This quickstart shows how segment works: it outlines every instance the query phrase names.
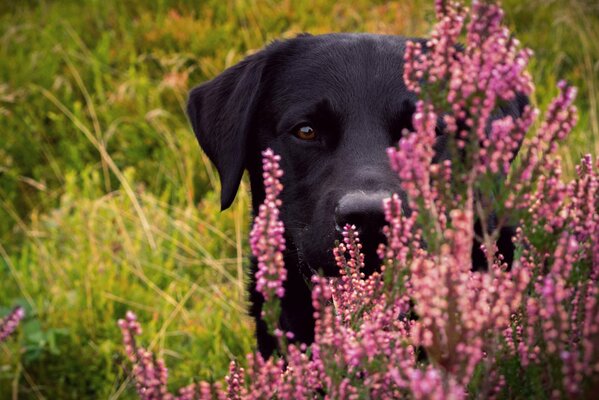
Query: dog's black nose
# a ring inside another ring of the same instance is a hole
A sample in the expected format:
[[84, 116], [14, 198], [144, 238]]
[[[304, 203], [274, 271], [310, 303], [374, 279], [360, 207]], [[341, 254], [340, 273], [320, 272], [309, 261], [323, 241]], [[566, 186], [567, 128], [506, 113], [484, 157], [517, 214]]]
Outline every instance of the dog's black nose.
[[335, 211], [335, 220], [338, 231], [341, 231], [346, 224], [355, 225], [363, 240], [363, 242], [369, 238], [378, 238], [381, 234], [381, 230], [385, 223], [383, 204], [383, 199], [391, 196], [386, 192], [373, 192], [355, 191], [344, 195], [339, 201]]

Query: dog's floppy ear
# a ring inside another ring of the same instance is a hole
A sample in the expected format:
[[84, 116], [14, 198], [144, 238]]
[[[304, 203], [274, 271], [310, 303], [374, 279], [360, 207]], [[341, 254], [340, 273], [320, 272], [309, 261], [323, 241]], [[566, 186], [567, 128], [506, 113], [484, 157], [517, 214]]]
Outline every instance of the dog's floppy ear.
[[187, 113], [197, 139], [200, 145], [217, 169], [219, 174], [221, 185], [221, 210], [228, 208], [234, 200], [237, 191], [244, 171], [246, 159], [246, 149], [252, 117], [255, 112], [262, 74], [266, 57], [262, 51], [248, 57], [236, 65], [231, 67], [215, 78], [193, 89], [190, 93], [187, 106]]

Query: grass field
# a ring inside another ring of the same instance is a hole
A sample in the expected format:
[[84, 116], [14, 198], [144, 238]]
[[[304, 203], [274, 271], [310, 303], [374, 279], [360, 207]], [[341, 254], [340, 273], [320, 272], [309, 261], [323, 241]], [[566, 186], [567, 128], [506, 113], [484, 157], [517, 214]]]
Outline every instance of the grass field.
[[[0, 2], [0, 317], [16, 304], [24, 305], [28, 315], [15, 337], [0, 346], [0, 398], [134, 398], [134, 390], [129, 379], [116, 321], [129, 309], [136, 311], [146, 329], [144, 339], [169, 364], [172, 385], [177, 387], [198, 379], [221, 379], [231, 358], [241, 358], [254, 347], [251, 322], [245, 315], [245, 284], [249, 202], [244, 184], [232, 208], [220, 215], [216, 172], [198, 148], [183, 111], [188, 88], [214, 76], [271, 40], [304, 32], [359, 31], [426, 36], [432, 22], [432, 0], [377, 1], [355, 0], [274, 1], [226, 0], [145, 2], [140, 0], [28, 1]], [[593, 0], [504, 0], [508, 21], [519, 39], [537, 54], [531, 68], [537, 85], [535, 101], [542, 109], [554, 93], [557, 80], [564, 77], [579, 88], [580, 123], [561, 150], [568, 175], [583, 153], [599, 154], [599, 5]]]

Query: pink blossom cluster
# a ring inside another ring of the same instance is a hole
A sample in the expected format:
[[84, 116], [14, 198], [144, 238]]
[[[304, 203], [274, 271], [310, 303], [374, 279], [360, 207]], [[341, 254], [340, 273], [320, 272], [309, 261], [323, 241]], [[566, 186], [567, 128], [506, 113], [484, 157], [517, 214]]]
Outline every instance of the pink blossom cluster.
[[[577, 168], [577, 177], [567, 185], [557, 179], [561, 173], [558, 160], [548, 163], [556, 168], [539, 178], [535, 192], [522, 201], [530, 206], [521, 233], [525, 238], [526, 247], [520, 260], [522, 266], [530, 270], [535, 277], [526, 304], [514, 317], [514, 322], [505, 335], [512, 353], [517, 356], [525, 367], [549, 365], [556, 359], [561, 361], [562, 387], [568, 396], [581, 395], [585, 377], [594, 376], [595, 384], [599, 378], [599, 244], [599, 175], [599, 161], [594, 167], [591, 155], [586, 155]], [[545, 372], [547, 380], [556, 378]], [[547, 182], [555, 181], [554, 187]]]
[[125, 348], [125, 352], [130, 360], [134, 365], [133, 370], [136, 382], [137, 390], [142, 399], [165, 399], [167, 394], [166, 386], [167, 372], [166, 366], [162, 360], [155, 360], [152, 352], [142, 347], [137, 347], [135, 339], [135, 336], [140, 335], [142, 331], [141, 326], [137, 321], [136, 315], [131, 312], [127, 312], [125, 319], [121, 319], [117, 322], [122, 331]]
[[[576, 89], [567, 85], [565, 81], [558, 82], [559, 95], [551, 103], [536, 135], [523, 145], [527, 148], [522, 157], [521, 166], [511, 174], [510, 185], [513, 187], [511, 197], [519, 196], [523, 191], [529, 191], [531, 183], [541, 176], [551, 172], [553, 168], [559, 169], [559, 165], [547, 165], [551, 163], [560, 163], [553, 157], [557, 150], [557, 144], [567, 136], [577, 122], [577, 109], [573, 103], [576, 97]], [[539, 113], [535, 109], [527, 116]]]
[[344, 240], [335, 250], [336, 259], [342, 276], [331, 281], [324, 278], [314, 277], [313, 303], [316, 314], [315, 342], [311, 347], [313, 363], [319, 372], [320, 386], [329, 398], [362, 398], [367, 395], [376, 398], [464, 398], [466, 394], [464, 387], [446, 372], [433, 365], [421, 366], [418, 362], [418, 351], [412, 336], [416, 322], [407, 317], [410, 310], [410, 298], [405, 291], [390, 291], [386, 289], [383, 280], [386, 268], [365, 278], [360, 270], [362, 257], [360, 253], [361, 245], [355, 227], [345, 226]]
[[[324, 399], [400, 398], [433, 399], [554, 397], [568, 398], [589, 396], [599, 392], [599, 163], [585, 155], [572, 182], [564, 182], [556, 147], [576, 123], [575, 90], [560, 82], [558, 94], [534, 132], [529, 132], [540, 112], [527, 106], [522, 114], [488, 122], [501, 104], [532, 92], [532, 83], [525, 69], [531, 52], [522, 49], [502, 24], [502, 11], [495, 2], [474, 1], [471, 10], [458, 1], [436, 1], [438, 23], [427, 45], [411, 44], [406, 51], [405, 81], [421, 97], [413, 117], [414, 132], [407, 132], [396, 147], [387, 150], [391, 166], [400, 178], [408, 199], [395, 195], [384, 201], [386, 243], [380, 246], [381, 270], [365, 277], [361, 240], [354, 226], [345, 226], [341, 242], [332, 250], [341, 275], [336, 278], [313, 276], [312, 300], [315, 319], [315, 342], [311, 345], [279, 343], [283, 355], [264, 360], [260, 355], [249, 355], [244, 368], [233, 362], [223, 385], [200, 383], [181, 389], [178, 398], [166, 391], [166, 364], [134, 343], [141, 330], [133, 313], [120, 322], [138, 391], [143, 399], [272, 399]], [[279, 157], [269, 150], [263, 152], [266, 196], [251, 234], [252, 251], [259, 263], [257, 283], [266, 300], [264, 316], [274, 325], [285, 278], [284, 252], [284, 228], [279, 217], [281, 191]], [[517, 251], [510, 267], [494, 243], [508, 213], [521, 221], [513, 240]], [[437, 122], [441, 114], [450, 139], [452, 159], [433, 164]], [[504, 209], [497, 211], [495, 228], [475, 234], [474, 220], [487, 221], [494, 205], [483, 190], [492, 182], [502, 183], [493, 188]], [[487, 258], [488, 271], [472, 272], [471, 252], [474, 240], [478, 239]], [[514, 153], [528, 131], [531, 137], [520, 150], [520, 161], [509, 169]], [[465, 43], [461, 48], [457, 42], [465, 32]]]
[[[141, 326], [137, 320], [137, 316], [129, 310], [124, 319], [119, 319], [118, 324], [122, 334], [126, 354], [133, 367], [132, 373], [140, 400], [180, 400], [213, 399], [221, 400], [234, 398], [225, 394], [219, 382], [213, 385], [203, 382], [189, 385], [180, 389], [178, 396], [170, 393], [167, 387], [168, 371], [163, 360], [158, 358], [149, 350], [137, 345], [135, 338], [142, 333]], [[235, 377], [228, 386], [235, 388], [240, 383]], [[231, 371], [237, 371], [231, 363]], [[231, 380], [227, 376], [227, 382]]]
[[415, 310], [420, 318], [414, 325], [411, 333], [414, 345], [424, 347], [431, 361], [440, 365], [453, 376], [464, 386], [468, 385], [476, 367], [491, 371], [493, 367], [495, 351], [499, 350], [496, 345], [496, 333], [506, 329], [510, 322], [510, 316], [522, 306], [523, 294], [530, 280], [529, 271], [522, 269], [503, 270], [498, 260], [487, 273], [473, 272], [470, 258], [473, 236], [473, 219], [471, 211], [453, 210], [450, 215], [453, 228], [445, 231], [446, 240], [433, 255], [423, 250], [412, 262], [409, 294], [415, 303]]
[[[434, 202], [437, 198], [435, 188], [431, 186], [431, 166], [435, 152], [433, 147], [435, 143], [437, 117], [430, 105], [425, 105], [424, 101], [418, 101], [413, 118], [414, 132], [403, 138], [398, 144], [398, 149], [392, 148], [387, 150], [392, 169], [398, 174], [403, 183], [403, 187], [411, 200], [422, 198], [424, 207], [428, 208], [432, 207]], [[412, 202], [412, 206], [416, 205]]]
[[285, 249], [284, 226], [279, 217], [279, 208], [282, 202], [278, 197], [282, 189], [282, 185], [279, 180], [283, 173], [279, 166], [280, 156], [274, 154], [270, 148], [263, 152], [263, 176], [265, 191], [265, 198], [263, 203], [259, 208], [259, 214], [255, 217], [253, 228], [250, 235], [250, 243], [253, 255], [257, 258], [258, 268], [256, 275], [256, 290], [262, 294], [267, 301], [275, 296], [282, 298], [284, 294], [283, 283], [286, 279], [286, 270], [284, 265], [283, 254]]
[[[396, 148], [392, 147], [387, 149], [387, 153], [391, 167], [398, 175], [402, 182], [402, 186], [408, 197], [409, 206], [416, 214], [421, 208], [429, 211], [422, 216], [429, 216], [435, 232], [440, 233], [446, 226], [447, 220], [446, 216], [448, 208], [456, 207], [461, 201], [461, 197], [452, 190], [452, 162], [448, 160], [440, 164], [433, 164], [435, 151], [437, 116], [433, 109], [432, 105], [418, 100], [413, 118], [414, 132], [407, 133], [399, 142]], [[413, 225], [413, 221], [409, 225]]]
[[25, 315], [24, 309], [20, 306], [16, 306], [6, 317], [0, 319], [0, 343], [6, 340], [15, 330]]
[[[426, 95], [427, 91], [444, 93], [441, 105], [447, 108], [443, 117], [446, 132], [454, 138], [456, 147], [467, 151], [468, 161], [468, 173], [508, 173], [511, 161], [523, 138], [534, 119], [534, 112], [527, 107], [524, 117], [515, 122], [511, 115], [496, 120], [488, 127], [494, 112], [502, 102], [513, 101], [517, 95], [530, 95], [533, 86], [531, 78], [526, 70], [531, 54], [530, 50], [520, 48], [519, 43], [502, 24], [503, 12], [497, 3], [473, 0], [471, 12], [459, 2], [447, 0], [436, 0], [436, 7], [438, 23], [425, 45], [415, 41], [408, 44], [405, 57], [404, 78], [408, 87], [415, 92]], [[464, 32], [466, 37], [465, 46], [458, 43]]]

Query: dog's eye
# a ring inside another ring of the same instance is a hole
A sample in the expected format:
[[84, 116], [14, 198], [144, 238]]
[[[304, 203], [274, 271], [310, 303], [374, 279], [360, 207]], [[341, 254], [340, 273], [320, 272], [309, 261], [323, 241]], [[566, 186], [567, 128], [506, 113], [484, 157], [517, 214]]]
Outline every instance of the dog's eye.
[[303, 126], [299, 128], [298, 128], [296, 132], [295, 131], [295, 136], [302, 140], [311, 141], [316, 139], [316, 133], [312, 127], [308, 126]]

